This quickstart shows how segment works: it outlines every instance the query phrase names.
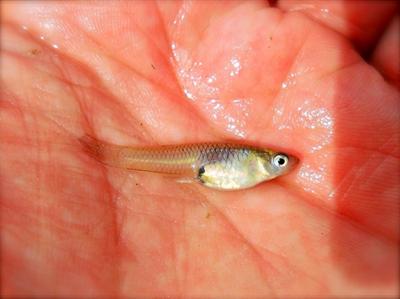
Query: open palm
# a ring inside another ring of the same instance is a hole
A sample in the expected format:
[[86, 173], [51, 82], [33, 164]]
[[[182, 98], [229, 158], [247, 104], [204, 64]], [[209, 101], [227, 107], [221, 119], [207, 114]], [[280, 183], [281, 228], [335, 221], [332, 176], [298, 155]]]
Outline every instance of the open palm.
[[[294, 5], [281, 3], [281, 8], [267, 7], [265, 2], [141, 2], [43, 3], [22, 2], [2, 3], [2, 78], [0, 126], [1, 246], [2, 294], [6, 296], [27, 295], [53, 296], [204, 297], [299, 296], [385, 294], [397, 294], [399, 191], [399, 94], [374, 68], [363, 60], [353, 46], [367, 51], [391, 14], [392, 4], [375, 7], [382, 17], [358, 24], [361, 30], [349, 34], [304, 12], [288, 12]], [[283, 150], [300, 158], [300, 165], [289, 175], [244, 191], [221, 192], [190, 184], [180, 184], [165, 176], [106, 167], [87, 156], [77, 140], [86, 133], [111, 143], [125, 145], [182, 144], [192, 142], [236, 140]], [[373, 10], [364, 10], [360, 18], [375, 15]]]

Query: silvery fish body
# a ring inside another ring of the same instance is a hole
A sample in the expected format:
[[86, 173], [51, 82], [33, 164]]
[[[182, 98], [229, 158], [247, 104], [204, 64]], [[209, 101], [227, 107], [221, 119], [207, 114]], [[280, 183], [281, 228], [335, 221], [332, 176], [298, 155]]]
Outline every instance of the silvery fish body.
[[174, 175], [183, 180], [192, 180], [211, 188], [223, 190], [230, 190], [245, 189], [287, 173], [296, 165], [298, 159], [292, 156], [266, 149], [245, 145], [230, 143], [213, 143], [178, 145], [166, 145], [154, 147], [138, 147], [122, 146], [105, 143], [86, 135], [79, 140], [90, 155], [107, 165], [133, 170], [147, 171]]

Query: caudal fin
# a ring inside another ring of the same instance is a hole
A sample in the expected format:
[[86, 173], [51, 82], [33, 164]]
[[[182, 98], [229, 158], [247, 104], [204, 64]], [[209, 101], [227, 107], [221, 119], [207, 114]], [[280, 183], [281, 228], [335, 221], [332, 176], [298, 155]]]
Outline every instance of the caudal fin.
[[83, 151], [86, 153], [91, 157], [101, 162], [105, 162], [105, 149], [107, 145], [103, 144], [102, 142], [91, 136], [87, 134], [79, 138], [79, 142], [81, 143]]

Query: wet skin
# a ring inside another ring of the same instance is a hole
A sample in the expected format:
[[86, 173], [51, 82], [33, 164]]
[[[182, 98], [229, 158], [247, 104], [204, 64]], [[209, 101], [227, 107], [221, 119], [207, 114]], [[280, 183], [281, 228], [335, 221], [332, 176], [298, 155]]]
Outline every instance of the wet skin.
[[[159, 3], [131, 2], [110, 5], [98, 3], [48, 3], [2, 2], [0, 136], [1, 258], [1, 291], [4, 296], [43, 296], [214, 297], [323, 296], [398, 295], [399, 188], [399, 124], [398, 59], [393, 53], [397, 46], [393, 3], [375, 4], [371, 2], [313, 2], [313, 6], [301, 5], [303, 1], [279, 2], [272, 9], [264, 2], [233, 2]], [[235, 140], [275, 148], [300, 157], [300, 165], [288, 175], [248, 190], [233, 192], [213, 191], [197, 185], [177, 183], [174, 179], [148, 173], [129, 172], [104, 166], [86, 155], [77, 139], [86, 133], [115, 144], [146, 145]]]

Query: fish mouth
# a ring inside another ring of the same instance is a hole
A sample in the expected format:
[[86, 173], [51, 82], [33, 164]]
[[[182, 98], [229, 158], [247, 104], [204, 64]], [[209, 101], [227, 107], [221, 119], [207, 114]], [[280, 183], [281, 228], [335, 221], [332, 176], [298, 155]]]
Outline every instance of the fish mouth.
[[289, 169], [287, 170], [291, 170], [293, 169], [299, 164], [300, 160], [298, 157], [294, 156], [289, 156], [289, 164], [287, 168]]
[[289, 158], [288, 163], [284, 170], [282, 171], [280, 175], [284, 175], [287, 174], [293, 170], [297, 167], [300, 161], [300, 159], [294, 156], [291, 156], [290, 154]]
[[295, 156], [290, 156], [290, 162], [292, 167], [295, 167], [298, 163], [299, 165], [300, 159]]

